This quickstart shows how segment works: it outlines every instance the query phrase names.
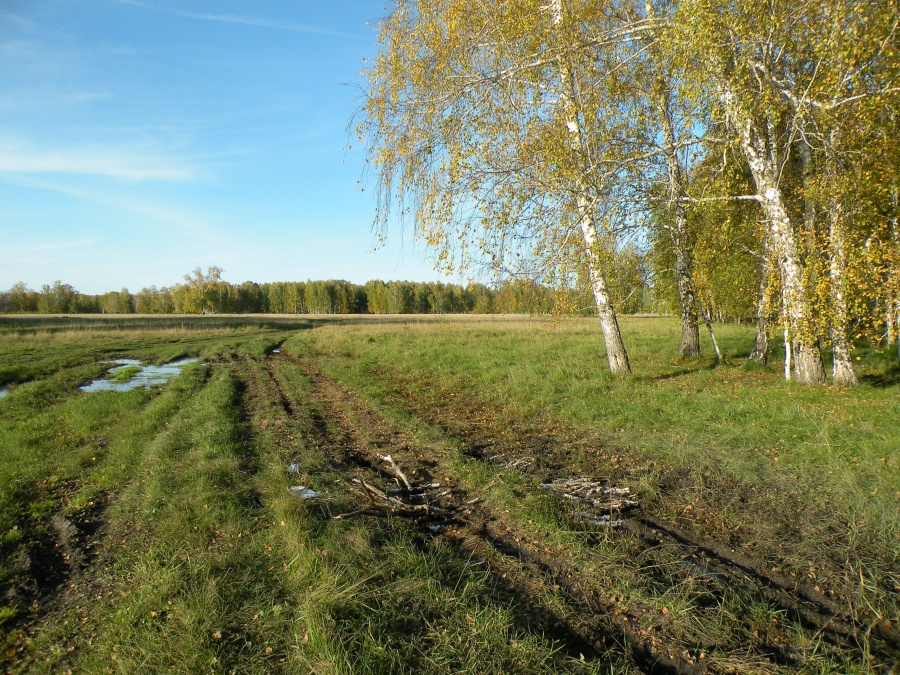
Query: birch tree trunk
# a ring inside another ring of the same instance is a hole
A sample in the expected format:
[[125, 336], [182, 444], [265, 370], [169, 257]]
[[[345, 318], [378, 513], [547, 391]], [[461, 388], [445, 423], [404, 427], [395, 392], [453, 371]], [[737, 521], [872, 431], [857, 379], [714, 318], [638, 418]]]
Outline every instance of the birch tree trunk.
[[[898, 275], [898, 270], [894, 269], [889, 275], [889, 289], [886, 302], [886, 338], [888, 347], [896, 338], [897, 346], [897, 357], [900, 361], [900, 295]], [[894, 183], [892, 194], [893, 217], [891, 221], [891, 236], [895, 260], [900, 260], [900, 191]]]
[[845, 284], [846, 257], [844, 224], [845, 216], [844, 205], [839, 192], [838, 182], [840, 175], [835, 145], [840, 143], [840, 132], [836, 129], [831, 135], [831, 147], [826, 154], [826, 175], [831, 186], [833, 197], [829, 217], [829, 270], [831, 302], [830, 333], [833, 349], [833, 383], [837, 386], [857, 385], [858, 381], [852, 363], [850, 342], [848, 337], [849, 331], [849, 315]]
[[774, 131], [770, 122], [762, 124], [738, 104], [738, 97], [726, 80], [719, 83], [721, 98], [732, 124], [740, 135], [741, 146], [756, 185], [758, 197], [766, 217], [769, 240], [780, 271], [783, 293], [783, 319], [794, 347], [794, 375], [800, 382], [811, 385], [819, 385], [825, 382], [824, 366], [819, 345], [808, 324], [807, 295], [803, 282], [802, 270], [797, 253], [793, 226], [779, 182], [779, 164], [772, 136]]
[[844, 277], [846, 258], [841, 207], [837, 199], [830, 216], [829, 240], [831, 251], [829, 275], [832, 305], [831, 332], [833, 351], [833, 383], [837, 386], [854, 385], [859, 383], [852, 364], [850, 343], [848, 337], [849, 314], [847, 304]]
[[758, 294], [756, 331], [754, 346], [748, 358], [750, 362], [762, 365], [767, 365], [769, 352], [768, 331], [768, 295], [773, 269], [767, 237], [764, 239], [762, 256], [760, 262], [761, 270]]
[[[679, 240], [674, 242], [676, 263], [675, 269], [680, 302], [682, 335], [679, 355], [685, 357], [700, 357], [699, 328], [697, 305], [697, 295], [692, 276], [693, 258], [690, 250], [682, 246]], [[680, 218], [676, 214], [676, 221]], [[674, 241], [676, 236], [672, 235]], [[680, 226], [676, 224], [676, 229]]]
[[693, 279], [693, 255], [689, 239], [686, 208], [685, 174], [677, 155], [675, 132], [669, 101], [669, 93], [667, 85], [660, 77], [656, 94], [657, 98], [657, 110], [662, 124], [663, 134], [663, 152], [666, 160], [669, 189], [670, 212], [673, 220], [669, 230], [675, 254], [675, 270], [681, 310], [682, 337], [679, 355], [686, 357], [699, 357], [700, 353], [697, 291]]
[[[606, 276], [598, 251], [598, 235], [592, 207], [585, 195], [586, 187], [583, 179], [579, 179], [578, 191], [579, 223], [582, 235], [590, 283], [606, 348], [609, 367], [613, 375], [631, 374], [631, 369], [626, 350], [620, 332], [614, 307], [610, 300]], [[578, 101], [578, 90], [571, 67], [561, 59], [559, 64], [562, 89], [559, 103], [565, 107], [565, 124], [571, 136], [575, 157], [584, 158], [587, 151]], [[559, 32], [563, 19], [562, 0], [552, 0], [550, 8], [554, 25]]]
[[708, 330], [710, 338], [716, 357], [716, 361], [723, 364], [725, 360], [717, 342], [709, 315], [709, 312], [703, 309], [702, 314], [704, 322]]
[[608, 364], [613, 375], [631, 374], [631, 370], [626, 350], [620, 332], [614, 307], [610, 301], [606, 277], [597, 254], [597, 231], [593, 218], [581, 199], [583, 210], [580, 224], [585, 247], [585, 256], [587, 261], [590, 281], [607, 353]]

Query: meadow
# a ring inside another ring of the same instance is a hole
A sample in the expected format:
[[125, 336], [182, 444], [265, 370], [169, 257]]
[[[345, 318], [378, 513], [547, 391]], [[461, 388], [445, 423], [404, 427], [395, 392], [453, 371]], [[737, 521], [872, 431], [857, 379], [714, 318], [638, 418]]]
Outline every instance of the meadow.
[[[808, 388], [782, 379], [778, 352], [767, 369], [743, 364], [754, 339], [749, 326], [716, 326], [726, 362], [676, 357], [680, 329], [675, 319], [626, 317], [621, 325], [635, 375], [611, 378], [595, 320], [407, 315], [372, 317], [0, 317], [0, 416], [0, 670], [11, 672], [434, 673], [898, 673], [900, 654], [900, 368], [893, 353], [876, 345], [856, 346], [861, 386]], [[79, 387], [106, 374], [115, 358], [162, 364], [190, 356], [200, 357], [169, 384], [124, 392], [82, 392]], [[318, 494], [307, 500], [288, 490], [303, 486]]]

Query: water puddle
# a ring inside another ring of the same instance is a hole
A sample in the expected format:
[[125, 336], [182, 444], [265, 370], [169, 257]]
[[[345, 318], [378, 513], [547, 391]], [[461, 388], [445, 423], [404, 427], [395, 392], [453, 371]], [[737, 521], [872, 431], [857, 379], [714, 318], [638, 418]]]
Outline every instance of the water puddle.
[[8, 395], [9, 395], [10, 391], [8, 387], [0, 387], [0, 398], [2, 398]]
[[[105, 379], [99, 379], [79, 388], [84, 392], [110, 391], [125, 392], [140, 387], [149, 388], [154, 385], [166, 383], [179, 375], [181, 371], [181, 367], [199, 361], [197, 357], [188, 357], [159, 366], [147, 365], [141, 365], [140, 360], [130, 359], [120, 359], [113, 361], [117, 366], [110, 369]], [[126, 381], [115, 381], [116, 374], [126, 369], [137, 369]]]

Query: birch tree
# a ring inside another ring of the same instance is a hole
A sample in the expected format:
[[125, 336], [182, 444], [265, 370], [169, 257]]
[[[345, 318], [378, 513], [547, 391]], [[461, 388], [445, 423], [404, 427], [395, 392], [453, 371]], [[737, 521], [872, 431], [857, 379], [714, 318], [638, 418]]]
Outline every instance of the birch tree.
[[190, 274], [184, 276], [187, 286], [190, 295], [194, 296], [199, 313], [204, 314], [213, 310], [210, 302], [214, 293], [216, 284], [221, 280], [222, 269], [216, 266], [209, 266], [205, 274], [198, 265]]
[[[715, 84], [718, 104], [753, 176], [758, 200], [766, 219], [766, 247], [778, 268], [781, 291], [781, 314], [794, 376], [809, 384], [822, 383], [825, 377], [818, 341], [824, 334], [831, 338], [835, 384], [855, 383], [849, 340], [851, 289], [847, 281], [852, 240], [863, 232], [874, 214], [856, 198], [861, 186], [852, 181], [855, 173], [867, 188], [878, 180], [861, 169], [869, 161], [863, 149], [883, 116], [897, 105], [897, 2], [887, 2], [862, 11], [857, 4], [839, 0], [819, 2], [777, 1], [764, 4], [741, 0], [713, 4], [704, 0], [685, 0], [680, 9], [680, 22], [696, 37], [687, 48], [701, 53], [708, 66], [702, 76]], [[790, 187], [792, 154], [801, 168], [796, 188]], [[800, 204], [792, 204], [791, 190], [801, 195]]]
[[708, 65], [705, 75], [714, 82], [719, 106], [742, 152], [755, 182], [757, 198], [765, 215], [767, 246], [776, 260], [780, 274], [782, 294], [782, 312], [788, 353], [793, 357], [795, 377], [806, 384], [820, 384], [826, 379], [810, 299], [798, 253], [795, 225], [781, 181], [783, 168], [791, 145], [789, 110], [771, 81], [781, 76], [789, 59], [788, 44], [791, 39], [789, 17], [801, 15], [788, 13], [786, 3], [775, 2], [764, 5], [748, 0], [735, 0], [725, 3], [711, 3], [704, 0], [686, 0], [681, 9], [681, 17], [694, 37], [691, 49], [700, 49]]
[[[636, 26], [644, 25], [648, 30], [639, 33], [624, 58], [634, 64], [632, 94], [640, 100], [638, 113], [646, 118], [652, 142], [644, 164], [649, 168], [649, 187], [647, 199], [656, 216], [652, 222], [664, 232], [673, 252], [675, 278], [679, 301], [682, 333], [679, 354], [685, 357], [700, 356], [699, 327], [699, 298], [694, 278], [694, 255], [692, 237], [688, 221], [688, 182], [689, 168], [684, 156], [698, 141], [693, 130], [702, 123], [693, 110], [695, 104], [680, 86], [682, 75], [678, 62], [671, 59], [673, 51], [670, 47], [670, 16], [675, 4], [666, 0], [658, 1], [646, 0], [642, 7], [637, 3], [629, 8], [627, 4], [620, 8], [619, 15]], [[657, 205], [661, 193], [665, 195], [661, 210]]]
[[[599, 2], [553, 0], [548, 6], [533, 0], [505, 2], [449, 0], [400, 0], [379, 27], [380, 53], [366, 73], [370, 82], [357, 131], [368, 144], [369, 167], [377, 177], [380, 207], [376, 222], [384, 229], [392, 215], [414, 224], [416, 233], [434, 250], [437, 263], [449, 269], [484, 262], [494, 271], [536, 271], [545, 282], [566, 281], [581, 268], [587, 271], [612, 373], [631, 372], [608, 287], [602, 244], [625, 219], [612, 196], [622, 184], [624, 148], [634, 121], [616, 108], [618, 82], [610, 74], [612, 62], [596, 49], [598, 34], [613, 42], [619, 38]], [[589, 25], [591, 40], [579, 31]]]

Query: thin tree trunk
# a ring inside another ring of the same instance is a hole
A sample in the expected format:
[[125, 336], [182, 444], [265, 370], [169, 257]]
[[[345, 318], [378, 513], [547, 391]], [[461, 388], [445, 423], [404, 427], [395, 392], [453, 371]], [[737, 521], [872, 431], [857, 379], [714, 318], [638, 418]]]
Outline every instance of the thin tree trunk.
[[753, 348], [747, 360], [761, 365], [767, 365], [769, 352], [768, 327], [768, 295], [773, 265], [770, 259], [770, 248], [766, 237], [763, 244], [763, 250], [760, 263], [761, 269], [760, 283], [758, 293], [756, 334]]
[[784, 366], [785, 380], [792, 380], [792, 362], [791, 364], [793, 349], [793, 344], [790, 338], [788, 329], [784, 328], [784, 349], [785, 357]]
[[693, 279], [693, 256], [688, 231], [686, 205], [686, 180], [685, 173], [677, 155], [675, 132], [674, 124], [672, 120], [667, 83], [660, 77], [657, 82], [656, 101], [657, 112], [661, 120], [663, 133], [663, 152], [666, 162], [669, 187], [669, 204], [673, 222], [669, 230], [675, 254], [675, 270], [681, 310], [682, 337], [679, 354], [684, 357], [700, 357], [700, 351], [697, 291]]
[[807, 295], [803, 283], [802, 270], [797, 254], [792, 223], [786, 208], [784, 197], [778, 183], [778, 163], [772, 138], [773, 130], [768, 127], [764, 129], [737, 105], [737, 97], [727, 82], [723, 82], [722, 97], [732, 123], [740, 133], [741, 146], [757, 187], [757, 194], [767, 219], [768, 233], [780, 269], [783, 293], [784, 320], [795, 345], [794, 374], [800, 382], [810, 385], [819, 385], [825, 382], [825, 372], [820, 349], [808, 323], [807, 308]]
[[[888, 308], [886, 317], [887, 331], [887, 344], [891, 344], [892, 338], [897, 340], [897, 357], [900, 361], [900, 281], [897, 270], [895, 268], [889, 276], [888, 292], [886, 304]], [[891, 229], [893, 244], [893, 253], [896, 261], [900, 261], [900, 211], [900, 191], [895, 183], [892, 190], [893, 204], [893, 217], [891, 221]]]
[[[897, 303], [892, 294], [889, 294], [885, 306], [885, 323], [886, 327], [885, 334], [886, 345], [889, 346], [893, 344], [895, 339], [895, 333], [894, 329], [895, 323], [895, 314], [897, 307]], [[893, 279], [893, 274], [889, 276], [889, 285], [892, 285]]]
[[720, 363], [724, 363], [725, 361], [724, 357], [718, 345], [709, 315], [708, 311], [704, 309], [702, 312], [702, 316], [705, 324], [708, 330], [713, 347], [717, 362]]
[[[669, 190], [669, 207], [673, 222], [668, 228], [675, 255], [676, 282], [680, 304], [682, 335], [679, 355], [683, 357], [700, 357], [700, 347], [698, 310], [699, 299], [693, 279], [694, 259], [687, 225], [686, 174], [677, 154], [675, 126], [672, 118], [671, 99], [672, 89], [670, 81], [666, 80], [666, 75], [662, 69], [657, 77], [651, 98], [662, 125], [662, 150], [666, 161]], [[647, 20], [654, 19], [655, 13], [652, 2], [645, 0], [645, 15]], [[649, 47], [651, 40], [644, 38], [644, 44]]]
[[691, 272], [692, 264], [692, 257], [690, 251], [676, 243], [675, 247], [676, 265], [676, 276], [680, 302], [682, 334], [679, 355], [685, 357], [700, 357], [699, 324], [697, 313], [697, 295]]
[[[829, 235], [830, 253], [829, 268], [832, 314], [830, 328], [833, 350], [833, 383], [837, 386], [857, 385], [858, 381], [852, 363], [850, 342], [848, 338], [849, 330], [849, 314], [845, 290], [845, 281], [846, 255], [844, 237], [844, 211], [842, 202], [837, 192], [837, 174], [836, 157], [827, 157], [827, 172], [835, 194], [831, 205], [829, 223]], [[840, 137], [833, 133], [832, 144], [839, 142]]]
[[[590, 282], [606, 348], [609, 367], [613, 375], [631, 374], [631, 369], [618, 324], [615, 310], [610, 300], [605, 272], [597, 251], [598, 239], [596, 226], [591, 205], [585, 196], [585, 186], [581, 183], [578, 196], [579, 223], [582, 234]], [[560, 75], [563, 89], [560, 93], [560, 102], [566, 109], [566, 125], [571, 134], [573, 150], [578, 157], [583, 157], [586, 149], [578, 101], [578, 90], [572, 70], [560, 57]], [[563, 19], [562, 0], [552, 0], [550, 5], [554, 25], [559, 27]]]
[[802, 224], [802, 238], [805, 256], [807, 260], [813, 255], [817, 248], [816, 243], [816, 212], [815, 203], [810, 193], [811, 189], [812, 167], [812, 150], [809, 143], [802, 137], [798, 143], [798, 153], [803, 191], [804, 210]]
[[596, 251], [597, 233], [595, 224], [589, 211], [583, 210], [580, 223], [583, 237], [590, 281], [607, 353], [607, 357], [610, 369], [613, 375], [631, 374], [631, 369], [626, 350], [620, 332], [614, 307], [610, 301], [606, 278]]

